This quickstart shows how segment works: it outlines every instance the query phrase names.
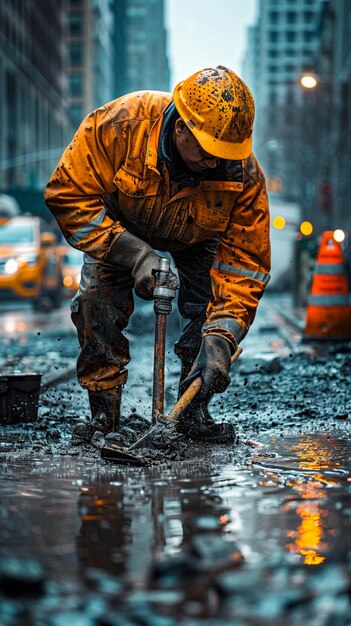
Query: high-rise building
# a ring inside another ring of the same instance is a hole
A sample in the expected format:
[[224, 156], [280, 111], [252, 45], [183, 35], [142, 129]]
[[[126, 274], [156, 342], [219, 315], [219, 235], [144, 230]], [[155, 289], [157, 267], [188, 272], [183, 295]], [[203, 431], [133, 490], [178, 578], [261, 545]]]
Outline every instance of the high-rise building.
[[302, 192], [304, 173], [303, 153], [311, 130], [310, 119], [301, 117], [302, 103], [305, 95], [299, 81], [303, 73], [312, 68], [316, 46], [316, 24], [322, 0], [260, 0], [257, 25], [248, 32], [247, 58], [243, 74], [244, 79], [251, 80], [256, 104], [256, 119], [254, 135], [254, 146], [267, 174], [270, 185], [282, 191], [293, 199], [298, 199]]
[[248, 27], [246, 35], [247, 45], [241, 64], [242, 70], [242, 76], [253, 94], [256, 103], [257, 101], [257, 92], [259, 84], [259, 28], [257, 24], [256, 25]]
[[40, 191], [38, 198], [65, 147], [85, 115], [94, 109], [126, 92], [143, 89], [169, 90], [170, 74], [167, 53], [167, 35], [164, 24], [164, 0], [47, 0], [40, 2], [36, 0], [3, 0], [0, 4], [0, 92], [2, 100], [0, 111], [0, 191], [31, 189]]
[[164, 25], [164, 0], [65, 0], [67, 21], [68, 82], [69, 106], [72, 131], [76, 128], [87, 113], [97, 107], [127, 92], [143, 89], [169, 90], [170, 74], [166, 49], [166, 33]]
[[[351, 193], [351, 179], [349, 173], [349, 166], [351, 159], [351, 3], [347, 0], [261, 0], [257, 24], [248, 30], [243, 76], [251, 86], [256, 99], [256, 119], [254, 135], [254, 148], [265, 170], [271, 191], [281, 191], [284, 195], [300, 202], [303, 216], [312, 222], [316, 235], [325, 229], [338, 228], [351, 229], [351, 218], [348, 204]], [[311, 74], [315, 77], [315, 86], [310, 89], [303, 89], [300, 79], [304, 73]]]
[[67, 68], [69, 111], [72, 130], [76, 129], [85, 115], [113, 98], [113, 51], [112, 44], [114, 24], [113, 0], [65, 0], [65, 6], [67, 26], [66, 36]]
[[259, 34], [259, 81], [256, 95], [258, 109], [273, 104], [286, 102], [294, 89], [300, 75], [306, 70], [311, 68], [315, 47], [315, 22], [320, 6], [321, 0], [260, 0]]
[[167, 35], [165, 27], [164, 6], [164, 0], [120, 0], [114, 4], [115, 17], [114, 58], [114, 75], [115, 97], [137, 90], [150, 89], [167, 91], [170, 87], [170, 71], [167, 53]]
[[3, 0], [0, 4], [0, 90], [1, 96], [0, 119], [0, 188], [5, 191], [14, 188], [38, 189], [44, 186], [62, 148], [67, 132], [63, 49], [62, 44], [64, 27], [62, 0], [46, 0], [43, 11], [43, 3], [32, 0]]

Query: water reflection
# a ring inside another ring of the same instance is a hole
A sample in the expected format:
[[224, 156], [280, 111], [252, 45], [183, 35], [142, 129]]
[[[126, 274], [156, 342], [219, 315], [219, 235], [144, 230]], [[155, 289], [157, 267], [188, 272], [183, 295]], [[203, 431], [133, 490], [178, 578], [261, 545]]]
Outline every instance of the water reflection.
[[103, 569], [122, 578], [137, 589], [156, 582], [165, 585], [176, 576], [178, 587], [183, 587], [186, 580], [188, 588], [185, 595], [194, 594], [188, 579], [189, 570], [193, 578], [197, 563], [206, 570], [224, 560], [220, 565], [229, 566], [240, 559], [240, 555], [236, 545], [231, 542], [229, 533], [223, 534], [230, 519], [220, 497], [201, 492], [204, 475], [208, 468], [196, 468], [201, 474], [191, 478], [170, 476], [148, 482], [142, 474], [128, 475], [124, 481], [103, 479], [94, 481], [81, 487], [78, 502], [78, 510], [81, 521], [81, 526], [76, 538], [77, 554], [82, 575], [90, 567]]
[[[338, 496], [341, 500], [339, 508], [342, 509], [343, 492], [340, 488], [347, 488], [350, 466], [348, 458], [349, 450], [349, 445], [346, 441], [325, 435], [304, 435], [298, 438], [290, 438], [284, 441], [274, 440], [272, 444], [279, 444], [279, 458], [270, 464], [270, 469], [263, 470], [268, 477], [274, 476], [278, 482], [283, 480], [284, 484], [292, 489], [293, 494], [285, 498], [282, 509], [290, 523], [286, 533], [287, 540], [286, 549], [308, 566], [317, 566], [323, 564], [340, 546], [338, 539], [338, 517], [330, 497], [332, 488], [339, 487]], [[277, 469], [275, 475], [271, 473], [275, 465]]]
[[[102, 598], [100, 623], [112, 624], [120, 622], [106, 619], [106, 606], [123, 616], [134, 616], [130, 623], [144, 623], [141, 616], [148, 612], [150, 625], [158, 623], [156, 616], [172, 617], [171, 626], [184, 617], [190, 620], [229, 616], [227, 623], [259, 624], [263, 614], [269, 623], [285, 623], [285, 610], [296, 607], [294, 626], [299, 623], [310, 623], [316, 609], [315, 598], [327, 597], [330, 606], [348, 590], [346, 555], [351, 550], [350, 521], [350, 445], [345, 440], [323, 436], [304, 436], [268, 440], [251, 458], [251, 464], [228, 459], [221, 464], [210, 460], [146, 470], [125, 469], [66, 458], [5, 467], [0, 482], [2, 497], [0, 511], [2, 519], [0, 556], [36, 557], [45, 568], [46, 579], [62, 584], [56, 588], [57, 613], [61, 610], [61, 595], [67, 599], [68, 590], [72, 589], [86, 623], [90, 623], [88, 597]], [[52, 605], [44, 598], [40, 607], [41, 623], [46, 623], [43, 615]], [[100, 610], [95, 602], [94, 611]]]
[[[305, 558], [303, 560], [306, 565], [319, 565], [324, 562], [326, 557], [321, 555], [320, 551], [326, 550], [327, 544], [321, 540], [325, 531], [323, 521], [327, 514], [321, 510], [319, 505], [311, 504], [310, 502], [296, 507], [296, 514], [301, 518], [301, 522], [296, 531], [292, 530], [286, 534], [294, 540], [286, 545], [287, 549], [293, 553], [298, 553]], [[306, 493], [301, 497], [308, 497]], [[316, 497], [313, 493], [311, 497]]]
[[296, 532], [290, 535], [295, 540], [287, 545], [287, 550], [298, 553], [303, 557], [305, 565], [319, 565], [325, 561], [325, 557], [320, 553], [327, 549], [327, 543], [323, 539], [327, 532], [328, 514], [321, 502], [315, 502], [315, 500], [323, 501], [326, 496], [326, 486], [337, 484], [333, 480], [324, 477], [320, 470], [328, 468], [335, 469], [339, 464], [334, 457], [335, 452], [325, 437], [311, 440], [311, 438], [304, 436], [291, 449], [296, 455], [301, 469], [316, 472], [312, 474], [312, 480], [294, 484], [294, 487], [298, 492], [303, 502], [296, 507], [296, 513], [301, 520]]
[[[8, 549], [18, 554], [39, 554], [50, 561], [50, 555], [59, 554], [62, 561], [70, 556], [70, 562], [77, 561], [81, 572], [90, 567], [102, 568], [114, 575], [123, 577], [135, 585], [144, 585], [155, 562], [184, 556], [215, 560], [214, 535], [218, 536], [217, 549], [222, 550], [222, 540], [233, 544], [229, 561], [238, 550], [251, 563], [289, 554], [304, 565], [319, 565], [344, 553], [351, 544], [349, 531], [350, 446], [344, 440], [322, 436], [305, 436], [267, 441], [264, 450], [259, 450], [252, 458], [252, 467], [229, 463], [215, 468], [210, 463], [191, 466], [182, 464], [175, 469], [156, 469], [147, 473], [137, 470], [124, 472], [113, 468], [99, 472], [94, 464], [89, 470], [72, 459], [39, 463], [31, 467], [7, 466], [2, 475], [2, 553]], [[212, 547], [207, 554], [205, 547], [212, 542]]]

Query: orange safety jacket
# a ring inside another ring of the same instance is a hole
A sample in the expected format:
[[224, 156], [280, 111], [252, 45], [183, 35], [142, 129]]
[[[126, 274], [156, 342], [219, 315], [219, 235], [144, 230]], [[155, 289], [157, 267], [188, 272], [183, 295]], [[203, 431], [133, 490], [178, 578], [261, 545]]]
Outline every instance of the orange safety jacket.
[[164, 92], [141, 91], [132, 93], [117, 99], [92, 112], [83, 121], [72, 141], [63, 154], [45, 190], [45, 201], [58, 223], [68, 243], [102, 262], [107, 262], [122, 233], [128, 230], [148, 243], [155, 249], [172, 251], [182, 249], [208, 239], [216, 233], [220, 235], [219, 247], [211, 272], [213, 298], [209, 304], [203, 334], [222, 334], [234, 344], [245, 336], [254, 318], [258, 302], [269, 279], [270, 263], [269, 212], [264, 175], [254, 155], [242, 161], [228, 161], [226, 169], [226, 181], [201, 180], [195, 187], [181, 186], [171, 181], [166, 165], [158, 169], [158, 144], [164, 111], [172, 100], [172, 95]]

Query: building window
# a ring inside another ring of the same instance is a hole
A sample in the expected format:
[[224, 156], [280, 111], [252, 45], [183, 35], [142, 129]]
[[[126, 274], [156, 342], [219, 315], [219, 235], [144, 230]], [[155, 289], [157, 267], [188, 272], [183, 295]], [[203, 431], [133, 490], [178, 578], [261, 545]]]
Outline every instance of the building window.
[[8, 117], [7, 122], [8, 122], [8, 126], [7, 130], [9, 135], [14, 135], [16, 126], [16, 78], [13, 72], [6, 71], [5, 93], [5, 97], [7, 106], [7, 113]]
[[82, 13], [71, 12], [69, 16], [69, 28], [71, 36], [78, 36], [82, 35], [83, 29], [83, 17]]
[[294, 31], [287, 31], [286, 34], [286, 38], [287, 42], [295, 42], [296, 40], [296, 32]]
[[69, 49], [69, 54], [70, 62], [71, 66], [81, 66], [83, 61], [83, 48], [82, 44], [74, 42], [70, 44]]
[[277, 24], [278, 22], [279, 13], [276, 11], [271, 11], [269, 14], [269, 20], [271, 24]]
[[130, 53], [142, 53], [142, 54], [146, 53], [147, 49], [147, 47], [146, 43], [137, 43], [133, 42], [128, 44], [127, 45], [127, 51]]
[[72, 96], [81, 96], [83, 93], [83, 79], [82, 75], [74, 74], [69, 77], [70, 91], [70, 92]]
[[131, 18], [140, 17], [144, 17], [146, 14], [146, 7], [140, 6], [141, 7], [133, 6], [128, 6], [126, 12], [127, 17], [133, 17]]
[[296, 23], [296, 19], [297, 15], [296, 12], [291, 11], [287, 11], [287, 22], [288, 24], [292, 24]]
[[278, 40], [278, 33], [274, 31], [269, 31], [268, 38], [269, 36], [269, 42], [274, 43], [276, 43]]
[[269, 103], [272, 105], [277, 103], [277, 95], [276, 91], [271, 90], [269, 94]]
[[79, 126], [83, 118], [83, 110], [81, 106], [77, 105], [74, 105], [70, 107], [70, 117], [72, 126], [76, 128], [77, 127]]
[[314, 15], [313, 11], [304, 11], [303, 18], [304, 16], [304, 21], [310, 23], [313, 19]]
[[275, 49], [269, 49], [268, 52], [268, 56], [271, 58], [277, 58], [278, 54], [278, 51]]

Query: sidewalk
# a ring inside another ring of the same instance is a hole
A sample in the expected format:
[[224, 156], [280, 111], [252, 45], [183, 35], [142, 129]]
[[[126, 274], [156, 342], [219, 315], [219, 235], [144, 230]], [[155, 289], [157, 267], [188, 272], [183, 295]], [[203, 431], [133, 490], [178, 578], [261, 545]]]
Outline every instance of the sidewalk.
[[284, 357], [292, 353], [301, 352], [306, 352], [306, 346], [301, 345], [301, 338], [304, 328], [305, 311], [297, 308], [293, 306], [291, 294], [287, 293], [279, 294], [266, 293], [263, 297], [259, 304], [256, 317], [247, 335], [241, 344], [245, 353], [257, 356], [264, 354], [267, 359], [268, 354], [277, 355]]

